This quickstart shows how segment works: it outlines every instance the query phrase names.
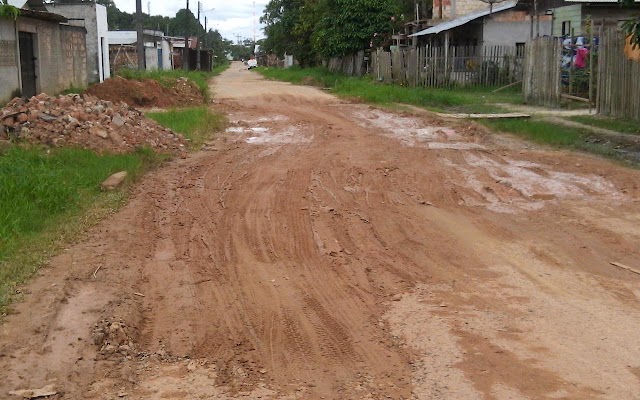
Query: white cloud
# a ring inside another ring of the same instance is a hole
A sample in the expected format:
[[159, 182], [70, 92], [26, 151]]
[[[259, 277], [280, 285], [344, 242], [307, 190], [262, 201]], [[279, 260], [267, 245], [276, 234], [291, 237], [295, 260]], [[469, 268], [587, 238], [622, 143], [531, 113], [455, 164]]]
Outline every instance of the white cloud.
[[[204, 16], [208, 17], [208, 27], [219, 30], [224, 38], [235, 40], [237, 34], [244, 38], [253, 38], [254, 32], [254, 0], [235, 0], [231, 1], [221, 0], [201, 0], [204, 13], [201, 17], [201, 22], [204, 26]], [[143, 1], [143, 11], [147, 12], [148, 4], [152, 15], [161, 15], [173, 17], [179, 9], [186, 8], [186, 0], [180, 1], [163, 1]], [[258, 39], [264, 37], [259, 19], [268, 0], [255, 0], [255, 32]], [[135, 13], [135, 0], [113, 0], [120, 10], [131, 13]], [[190, 0], [188, 8], [197, 16], [197, 0]]]

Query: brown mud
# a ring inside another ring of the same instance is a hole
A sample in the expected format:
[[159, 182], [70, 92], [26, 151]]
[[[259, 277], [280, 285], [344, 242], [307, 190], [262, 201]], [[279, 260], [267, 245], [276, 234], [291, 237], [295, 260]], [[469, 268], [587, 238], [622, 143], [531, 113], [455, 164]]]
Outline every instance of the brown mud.
[[229, 113], [230, 128], [201, 151], [150, 174], [137, 189], [128, 206], [87, 233], [87, 238], [55, 257], [23, 291], [27, 294], [0, 328], [0, 393], [54, 384], [61, 398], [206, 399], [634, 399], [640, 392], [640, 276], [611, 265], [611, 260], [640, 269], [640, 172], [591, 156], [539, 148], [518, 140], [494, 136], [470, 124], [445, 122], [409, 113], [400, 114], [339, 100], [319, 90], [263, 80], [256, 74], [232, 67], [215, 80], [216, 105]]

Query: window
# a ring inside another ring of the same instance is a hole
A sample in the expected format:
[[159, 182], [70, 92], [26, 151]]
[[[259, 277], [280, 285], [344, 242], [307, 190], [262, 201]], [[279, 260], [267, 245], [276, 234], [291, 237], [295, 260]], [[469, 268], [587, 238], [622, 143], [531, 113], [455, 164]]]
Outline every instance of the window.
[[571, 34], [571, 22], [569, 21], [563, 21], [562, 24], [562, 36], [570, 36]]

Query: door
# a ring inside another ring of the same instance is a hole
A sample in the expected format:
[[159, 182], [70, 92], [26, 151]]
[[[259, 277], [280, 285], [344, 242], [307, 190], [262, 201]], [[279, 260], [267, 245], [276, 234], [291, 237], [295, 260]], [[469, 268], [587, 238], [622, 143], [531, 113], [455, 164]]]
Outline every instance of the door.
[[163, 52], [161, 48], [158, 48], [157, 53], [158, 51], [158, 66], [160, 70], [164, 69], [163, 66]]
[[29, 98], [36, 95], [36, 79], [37, 79], [35, 62], [36, 60], [34, 49], [34, 34], [26, 32], [19, 32], [20, 68], [21, 66], [22, 86], [22, 97]]

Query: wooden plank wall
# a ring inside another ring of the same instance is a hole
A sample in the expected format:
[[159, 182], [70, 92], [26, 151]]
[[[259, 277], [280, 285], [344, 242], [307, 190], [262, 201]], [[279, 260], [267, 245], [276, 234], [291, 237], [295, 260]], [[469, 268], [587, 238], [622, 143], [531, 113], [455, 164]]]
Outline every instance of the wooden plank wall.
[[640, 121], [640, 63], [627, 58], [624, 52], [625, 44], [625, 38], [622, 34], [608, 29], [601, 37], [598, 65], [599, 79], [598, 78], [597, 113], [619, 118], [628, 118]]
[[366, 69], [364, 63], [364, 51], [360, 51], [360, 52], [353, 54], [341, 57], [332, 58], [328, 60], [327, 65], [328, 69], [334, 72], [341, 72], [347, 75], [354, 76], [361, 76], [366, 73]]
[[523, 92], [526, 103], [533, 104], [542, 105], [550, 107], [559, 107], [561, 98], [561, 58], [562, 44], [560, 39], [542, 37], [544, 38], [538, 38], [526, 44], [525, 51], [523, 78]]

